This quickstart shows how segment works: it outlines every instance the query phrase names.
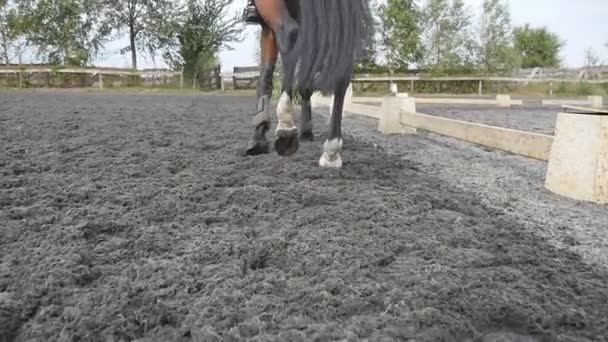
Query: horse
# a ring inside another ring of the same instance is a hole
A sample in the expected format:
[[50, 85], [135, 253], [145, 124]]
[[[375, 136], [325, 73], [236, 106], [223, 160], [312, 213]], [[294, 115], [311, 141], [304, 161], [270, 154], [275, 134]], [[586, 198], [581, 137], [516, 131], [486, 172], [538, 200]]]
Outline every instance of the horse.
[[[281, 93], [276, 109], [278, 123], [275, 131], [274, 148], [280, 156], [289, 156], [295, 154], [299, 148], [299, 141], [314, 141], [312, 117], [311, 98], [315, 91], [333, 92], [333, 103], [331, 110], [328, 130], [319, 164], [321, 168], [342, 168], [341, 152], [343, 144], [342, 135], [342, 121], [344, 98], [351, 79], [355, 63], [365, 46], [371, 21], [371, 15], [368, 0], [251, 0], [257, 12], [245, 9], [245, 21], [261, 24], [261, 65], [257, 88], [257, 110], [253, 116], [254, 135], [244, 149], [244, 156], [268, 154], [270, 149], [266, 136], [271, 124], [270, 106], [273, 87], [273, 77], [279, 52], [281, 54], [283, 70]], [[297, 91], [301, 98], [301, 119], [300, 130], [294, 124], [293, 116], [294, 112], [293, 96]]]

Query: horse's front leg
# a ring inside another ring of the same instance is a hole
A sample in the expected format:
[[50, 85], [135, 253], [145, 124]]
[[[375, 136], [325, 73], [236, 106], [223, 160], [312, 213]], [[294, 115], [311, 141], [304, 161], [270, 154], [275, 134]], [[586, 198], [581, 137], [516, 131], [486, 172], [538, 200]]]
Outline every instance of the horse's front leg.
[[286, 156], [296, 153], [299, 147], [298, 132], [298, 128], [295, 126], [293, 118], [294, 108], [292, 96], [292, 91], [283, 87], [283, 90], [277, 106], [277, 116], [278, 122], [275, 134], [275, 149], [279, 155]]
[[324, 151], [319, 161], [319, 166], [326, 168], [342, 168], [342, 159], [340, 154], [343, 145], [342, 136], [342, 121], [344, 100], [347, 89], [350, 82], [350, 75], [349, 77], [337, 82], [334, 91], [334, 98], [328, 130], [327, 138], [324, 144]]
[[257, 155], [269, 153], [269, 144], [266, 137], [266, 133], [270, 129], [271, 121], [270, 107], [273, 88], [273, 77], [278, 55], [278, 49], [274, 33], [267, 25], [262, 25], [261, 43], [261, 53], [262, 65], [257, 86], [257, 111], [253, 118], [254, 134], [253, 138], [250, 140], [244, 153], [246, 155]]
[[314, 141], [313, 127], [312, 118], [312, 114], [311, 99], [313, 92], [312, 90], [300, 90], [300, 94], [302, 98], [301, 113], [301, 128], [300, 139], [303, 141]]

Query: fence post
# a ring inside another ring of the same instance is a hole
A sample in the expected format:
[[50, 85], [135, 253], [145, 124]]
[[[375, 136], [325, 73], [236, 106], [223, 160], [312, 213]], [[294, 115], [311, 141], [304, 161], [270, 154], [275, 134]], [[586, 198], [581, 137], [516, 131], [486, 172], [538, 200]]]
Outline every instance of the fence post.
[[99, 85], [99, 89], [103, 89], [103, 77], [101, 72], [99, 72], [98, 75]]
[[184, 87], [184, 74], [183, 70], [180, 74], [180, 89], [183, 89]]
[[479, 80], [478, 90], [478, 94], [481, 95], [483, 94], [483, 80]]

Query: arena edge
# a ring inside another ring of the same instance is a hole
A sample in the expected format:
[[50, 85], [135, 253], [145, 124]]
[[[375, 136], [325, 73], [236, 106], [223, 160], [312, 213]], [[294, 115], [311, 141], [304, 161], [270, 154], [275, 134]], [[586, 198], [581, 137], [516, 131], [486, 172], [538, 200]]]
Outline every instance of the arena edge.
[[[360, 115], [378, 119], [378, 130], [384, 134], [414, 134], [420, 129], [445, 136], [539, 160], [548, 162], [545, 184], [546, 188], [555, 193], [572, 199], [603, 204], [608, 204], [608, 110], [597, 109], [602, 102], [594, 98], [590, 106], [595, 108], [578, 108], [579, 113], [559, 112], [554, 136], [485, 125], [424, 114], [416, 112], [416, 99], [410, 98], [405, 94], [395, 94], [382, 98], [382, 108], [349, 102], [345, 104], [345, 110]], [[316, 95], [313, 98], [313, 107], [324, 106], [331, 104], [331, 99]], [[504, 102], [507, 97], [500, 97]]]

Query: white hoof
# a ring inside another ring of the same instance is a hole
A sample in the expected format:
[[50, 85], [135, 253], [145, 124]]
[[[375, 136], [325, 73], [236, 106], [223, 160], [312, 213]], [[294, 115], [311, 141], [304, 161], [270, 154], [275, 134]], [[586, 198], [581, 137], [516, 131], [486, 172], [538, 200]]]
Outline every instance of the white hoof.
[[342, 160], [339, 152], [341, 151], [342, 147], [342, 139], [333, 139], [324, 143], [324, 152], [321, 157], [319, 161], [319, 166], [323, 168], [342, 168]]
[[329, 156], [327, 152], [324, 152], [319, 161], [319, 166], [322, 168], [341, 168], [342, 166], [342, 160], [340, 155], [338, 154], [334, 155], [333, 158]]

